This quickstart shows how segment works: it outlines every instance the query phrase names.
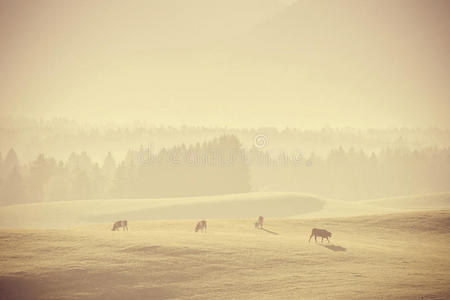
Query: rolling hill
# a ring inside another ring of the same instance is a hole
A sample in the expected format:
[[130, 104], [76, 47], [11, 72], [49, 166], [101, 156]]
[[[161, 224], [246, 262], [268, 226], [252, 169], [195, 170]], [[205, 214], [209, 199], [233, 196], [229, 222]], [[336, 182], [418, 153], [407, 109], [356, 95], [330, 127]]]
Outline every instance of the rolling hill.
[[[228, 220], [210, 219], [207, 234], [193, 233], [194, 220], [133, 222], [129, 224], [129, 232], [111, 232], [109, 223], [84, 226], [69, 230], [0, 230], [0, 254], [2, 261], [0, 272], [0, 287], [2, 299], [230, 299], [448, 299], [450, 295], [450, 243], [450, 210], [369, 216], [321, 219], [266, 219], [264, 227], [278, 235], [253, 230], [252, 219]], [[307, 243], [312, 227], [325, 228], [333, 233], [330, 243]]]
[[98, 223], [111, 223], [117, 220], [126, 219], [130, 221], [200, 219], [221, 219], [254, 218], [260, 214], [268, 218], [312, 218], [335, 217], [380, 214], [413, 210], [436, 209], [443, 209], [450, 208], [450, 193], [360, 201], [354, 202], [333, 200], [299, 193], [279, 192], [256, 192], [254, 193], [196, 197], [150, 199], [121, 199], [87, 200], [50, 202], [13, 205], [0, 207], [0, 228], [67, 228]]
[[213, 218], [252, 218], [258, 215], [280, 218], [321, 210], [326, 201], [318, 197], [296, 193], [250, 193], [241, 194], [199, 197], [167, 198], [157, 199], [125, 199], [87, 200], [52, 202], [5, 206], [0, 208], [0, 227], [27, 228], [64, 228], [94, 223], [110, 222], [120, 219], [127, 219], [131, 221], [147, 220]]
[[450, 193], [436, 193], [438, 194], [419, 195], [400, 197], [395, 197], [375, 199], [360, 201], [361, 204], [379, 207], [382, 207], [388, 209], [411, 210], [441, 209], [450, 207]]

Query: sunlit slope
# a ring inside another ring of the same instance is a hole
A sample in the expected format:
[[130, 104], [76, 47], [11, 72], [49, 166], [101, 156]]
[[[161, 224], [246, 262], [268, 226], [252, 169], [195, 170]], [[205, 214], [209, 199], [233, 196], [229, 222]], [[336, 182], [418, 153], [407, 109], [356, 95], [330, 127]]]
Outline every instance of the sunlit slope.
[[329, 199], [298, 193], [281, 192], [277, 193], [259, 192], [253, 193], [198, 197], [147, 199], [113, 199], [68, 201], [26, 204], [0, 207], [0, 227], [7, 228], [69, 228], [75, 226], [97, 223], [111, 223], [116, 220], [125, 219], [132, 221], [159, 220], [194, 219], [210, 219], [255, 218], [259, 215], [269, 218], [312, 218], [335, 217], [381, 214], [414, 210], [439, 209], [445, 209], [450, 208], [450, 193], [356, 201], [352, 202]]
[[[130, 222], [128, 232], [111, 232], [108, 224], [96, 224], [69, 230], [0, 230], [0, 255], [2, 259], [0, 274], [1, 295], [7, 299], [243, 299], [423, 299], [448, 299], [450, 295], [450, 210], [328, 219], [266, 219], [265, 228], [277, 234], [254, 230], [252, 223], [255, 219], [225, 220], [210, 220], [207, 234], [193, 233], [194, 220]], [[308, 243], [309, 234], [312, 227], [326, 228], [333, 233], [330, 243]]]
[[383, 198], [357, 201], [342, 201], [330, 199], [325, 199], [324, 205], [322, 209], [301, 214], [292, 217], [312, 218], [323, 217], [336, 217], [353, 216], [402, 212], [414, 210], [423, 210], [450, 209], [450, 193], [440, 193], [438, 194], [416, 195], [410, 196]]
[[310, 217], [335, 217], [352, 216], [378, 214], [412, 211], [413, 210], [429, 210], [450, 209], [450, 193], [439, 193], [437, 194], [413, 195], [412, 196], [396, 197], [383, 198], [349, 202], [330, 199], [326, 199], [323, 207], [321, 210], [308, 212], [294, 217]]
[[433, 194], [412, 196], [375, 199], [360, 201], [360, 204], [392, 209], [408, 210], [413, 209], [417, 210], [418, 209], [422, 210], [427, 209], [437, 209], [450, 208], [450, 193], [441, 193], [437, 194]]
[[325, 200], [313, 196], [296, 193], [250, 193], [246, 194], [240, 194], [213, 196], [176, 198], [150, 199], [123, 199], [68, 201], [28, 204], [0, 207], [0, 227], [31, 228], [65, 228], [84, 224], [110, 222], [121, 219], [126, 219], [131, 221], [142, 220], [217, 218], [253, 218], [259, 215], [267, 217], [283, 218], [319, 210], [323, 208]]

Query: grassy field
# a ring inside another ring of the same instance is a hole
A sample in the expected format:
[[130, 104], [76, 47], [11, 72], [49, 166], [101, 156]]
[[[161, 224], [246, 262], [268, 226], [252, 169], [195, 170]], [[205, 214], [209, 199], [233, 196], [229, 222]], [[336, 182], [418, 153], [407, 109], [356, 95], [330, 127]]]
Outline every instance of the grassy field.
[[133, 221], [199, 219], [207, 218], [212, 219], [226, 219], [253, 218], [259, 215], [271, 218], [312, 218], [335, 217], [390, 213], [408, 211], [412, 209], [420, 210], [431, 209], [450, 209], [450, 193], [360, 201], [352, 202], [320, 198], [319, 196], [282, 192], [277, 193], [259, 192], [253, 193], [199, 197], [150, 199], [119, 199], [48, 202], [6, 206], [0, 207], [0, 228], [38, 228], [45, 229], [68, 228], [96, 223], [108, 223], [122, 219]]
[[169, 198], [155, 199], [118, 199], [63, 201], [25, 204], [0, 207], [0, 228], [43, 228], [47, 229], [62, 228], [68, 228], [95, 223], [113, 222], [114, 220], [125, 219], [134, 221], [180, 219], [217, 218], [253, 218], [255, 213], [276, 218], [283, 218], [298, 214], [302, 214], [321, 210], [326, 202], [318, 197], [296, 193], [284, 193], [252, 193], [196, 197]]
[[[274, 233], [254, 230], [253, 225], [254, 219], [210, 219], [207, 234], [194, 233], [195, 220], [129, 222], [129, 232], [111, 232], [111, 223], [82, 226], [72, 229], [42, 230], [0, 229], [0, 298], [5, 299], [170, 299], [336, 299], [450, 299], [450, 210], [431, 211], [352, 217], [313, 219], [266, 219], [265, 228]], [[325, 228], [334, 233], [330, 243], [307, 243], [312, 227]]]
[[382, 198], [360, 201], [360, 203], [365, 205], [372, 206], [381, 207], [389, 209], [412, 210], [439, 209], [446, 208], [450, 208], [450, 193], [438, 193], [436, 194], [421, 195], [417, 195], [402, 197], [398, 197]]

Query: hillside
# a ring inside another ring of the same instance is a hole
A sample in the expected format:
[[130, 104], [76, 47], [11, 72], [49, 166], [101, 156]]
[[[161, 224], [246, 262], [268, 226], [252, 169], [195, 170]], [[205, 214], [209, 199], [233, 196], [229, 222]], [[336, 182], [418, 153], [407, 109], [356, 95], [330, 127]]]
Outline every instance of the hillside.
[[414, 195], [399, 197], [394, 197], [374, 199], [364, 200], [352, 202], [341, 201], [330, 199], [325, 200], [323, 209], [305, 213], [295, 217], [309, 218], [313, 217], [317, 218], [326, 217], [354, 216], [376, 214], [382, 214], [398, 212], [404, 212], [418, 210], [429, 210], [450, 209], [450, 193], [439, 193], [435, 194]]
[[439, 209], [450, 209], [450, 197], [448, 193], [405, 197], [376, 199], [352, 202], [321, 198], [317, 196], [298, 193], [280, 192], [256, 192], [252, 193], [212, 196], [151, 199], [115, 199], [48, 202], [6, 206], [2, 206], [0, 210], [0, 228], [35, 228], [50, 229], [67, 228], [98, 223], [111, 223], [117, 220], [126, 219], [130, 221], [164, 220], [203, 219], [228, 219], [251, 218], [261, 215], [270, 218], [312, 218], [335, 217], [381, 214], [414, 210]]
[[267, 217], [282, 218], [320, 210], [326, 201], [318, 197], [296, 193], [247, 193], [241, 194], [195, 197], [148, 199], [124, 199], [90, 200], [50, 202], [5, 206], [0, 208], [0, 227], [19, 228], [67, 228], [86, 224], [110, 222], [120, 219], [126, 219], [132, 221], [173, 219], [222, 218], [252, 218], [258, 215], [263, 215]]
[[[252, 225], [253, 219], [229, 220], [209, 220], [208, 234], [194, 234], [194, 220], [130, 222], [128, 232], [111, 232], [109, 223], [86, 226], [70, 230], [0, 230], [0, 254], [2, 261], [0, 272], [0, 287], [2, 298], [7, 299], [152, 299], [333, 299], [448, 299], [450, 295], [450, 243], [450, 210], [444, 211], [420, 212], [374, 216], [306, 220], [266, 219], [264, 227], [278, 235], [255, 231]], [[333, 233], [330, 243], [307, 243], [311, 227], [326, 228]]]
[[389, 209], [410, 210], [441, 209], [450, 207], [450, 193], [440, 193], [436, 194], [420, 195], [400, 197], [395, 197], [375, 199], [360, 201], [360, 204], [374, 206]]

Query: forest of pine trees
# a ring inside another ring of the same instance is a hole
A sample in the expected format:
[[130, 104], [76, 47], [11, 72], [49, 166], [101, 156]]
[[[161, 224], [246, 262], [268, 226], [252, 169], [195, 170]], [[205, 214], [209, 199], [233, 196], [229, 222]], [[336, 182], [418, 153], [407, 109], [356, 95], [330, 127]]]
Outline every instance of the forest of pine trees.
[[117, 162], [111, 153], [107, 154], [102, 163], [94, 162], [86, 152], [72, 153], [66, 161], [59, 161], [41, 154], [30, 163], [21, 164], [14, 149], [9, 150], [4, 158], [0, 153], [0, 197], [2, 205], [32, 202], [114, 198], [143, 198], [193, 196], [236, 193], [242, 193], [252, 191], [296, 191], [345, 200], [356, 200], [380, 197], [406, 195], [446, 191], [450, 190], [450, 157], [450, 148], [429, 148], [411, 151], [406, 148], [384, 149], [378, 154], [368, 154], [361, 150], [337, 148], [331, 151], [324, 157], [313, 154], [305, 157], [300, 154], [289, 155], [282, 153], [276, 156], [255, 147], [245, 151], [239, 141], [234, 135], [223, 135], [208, 142], [164, 148], [155, 153], [143, 147], [139, 150], [129, 151], [123, 161]]
[[378, 154], [372, 153], [368, 154], [362, 151], [351, 148], [347, 150], [340, 147], [329, 152], [325, 158], [312, 154], [307, 158], [286, 157], [282, 155], [276, 158], [271, 158], [266, 154], [259, 153], [259, 155], [265, 155], [264, 164], [251, 164], [251, 181], [253, 189], [260, 190], [294, 191], [319, 195], [342, 200], [359, 200], [384, 197], [443, 192], [450, 191], [450, 148], [428, 148], [411, 151], [405, 148], [384, 149]]
[[249, 175], [249, 169], [243, 156], [240, 142], [233, 135], [224, 135], [206, 143], [198, 144], [187, 147], [183, 145], [161, 150], [158, 154], [151, 153], [143, 149], [139, 151], [129, 151], [125, 159], [118, 164], [109, 152], [101, 165], [92, 161], [86, 152], [71, 154], [66, 162], [59, 161], [40, 155], [28, 165], [21, 165], [13, 148], [8, 152], [5, 159], [0, 161], [0, 197], [2, 205], [30, 202], [117, 198], [143, 198], [208, 195], [218, 194], [241, 193], [250, 192]]

